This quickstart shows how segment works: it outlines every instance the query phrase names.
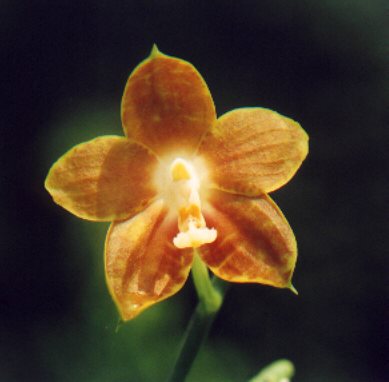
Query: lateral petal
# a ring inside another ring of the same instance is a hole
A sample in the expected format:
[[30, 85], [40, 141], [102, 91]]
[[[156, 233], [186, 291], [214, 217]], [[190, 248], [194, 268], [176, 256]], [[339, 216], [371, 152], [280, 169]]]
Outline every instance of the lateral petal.
[[224, 114], [204, 138], [199, 150], [199, 155], [204, 157], [212, 171], [210, 173], [215, 186], [223, 190], [248, 196], [257, 196], [263, 193], [267, 193], [279, 188], [289, 181], [295, 173], [308, 153], [308, 136], [298, 123], [271, 110], [262, 108], [240, 108]]
[[105, 253], [106, 278], [109, 290], [117, 306], [123, 320], [132, 319], [148, 307], [171, 296], [181, 289], [188, 276], [193, 259], [193, 250], [180, 250], [173, 245], [173, 238], [177, 231], [177, 222], [176, 217], [169, 215], [163, 201], [158, 199], [143, 211], [127, 221], [112, 223], [107, 235]]
[[165, 55], [160, 52], [155, 46], [150, 56], [139, 65], [130, 76], [126, 85], [122, 100], [122, 108], [121, 112], [124, 131], [127, 136], [146, 145], [159, 155], [170, 153], [185, 154], [191, 154], [197, 147], [202, 136], [216, 120], [214, 104], [207, 85], [196, 69], [189, 63], [183, 60]]
[[124, 137], [110, 136], [103, 136], [75, 146], [60, 158], [51, 168], [45, 182], [45, 187], [52, 196], [55, 202], [78, 217], [94, 221], [109, 221], [127, 218], [143, 209], [156, 194], [153, 178], [158, 163], [156, 157], [150, 151], [136, 143], [131, 141]]
[[287, 221], [275, 203], [265, 194], [258, 198], [253, 199], [242, 196], [228, 194], [222, 191], [213, 191], [209, 200], [209, 204], [204, 207], [203, 212], [208, 225], [216, 227], [218, 234], [216, 241], [210, 244], [200, 247], [200, 252], [203, 260], [217, 276], [231, 282], [249, 282], [265, 284], [282, 288], [292, 288], [291, 280], [297, 257], [297, 248], [294, 235]]

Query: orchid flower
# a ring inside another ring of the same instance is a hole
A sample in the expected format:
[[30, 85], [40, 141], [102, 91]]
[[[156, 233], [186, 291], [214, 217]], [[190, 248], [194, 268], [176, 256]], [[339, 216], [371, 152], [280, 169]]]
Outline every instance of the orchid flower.
[[268, 194], [286, 184], [297, 171], [308, 152], [308, 136], [297, 122], [268, 109], [257, 107], [235, 109], [217, 118], [213, 101], [207, 85], [196, 69], [189, 62], [163, 54], [155, 46], [149, 57], [139, 64], [131, 74], [125, 87], [121, 105], [122, 124], [125, 136], [103, 136], [75, 146], [58, 160], [49, 171], [45, 185], [55, 202], [78, 217], [93, 221], [112, 221], [107, 235], [105, 247], [105, 269], [108, 288], [123, 320], [132, 319], [148, 307], [171, 296], [180, 290], [188, 277], [195, 255], [199, 257], [216, 276], [229, 282], [265, 284], [276, 287], [293, 289], [291, 282], [297, 256], [296, 239], [283, 214]]

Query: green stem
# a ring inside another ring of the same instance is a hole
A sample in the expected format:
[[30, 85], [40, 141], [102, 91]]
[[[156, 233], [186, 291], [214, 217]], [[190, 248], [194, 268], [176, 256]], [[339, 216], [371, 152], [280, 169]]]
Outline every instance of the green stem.
[[215, 277], [210, 281], [208, 270], [195, 250], [195, 254], [194, 263], [192, 269], [192, 276], [199, 300], [198, 304], [186, 329], [181, 348], [172, 373], [169, 380], [171, 382], [183, 382], [190, 370], [192, 364], [201, 346], [208, 334], [213, 321], [222, 304], [225, 293], [227, 289], [227, 283]]
[[221, 306], [223, 301], [223, 297], [219, 290], [215, 288], [209, 276], [209, 273], [207, 268], [201, 259], [196, 250], [195, 249], [195, 254], [192, 269], [192, 276], [198, 297], [199, 301], [199, 307], [204, 310], [204, 315], [215, 313], [219, 310]]

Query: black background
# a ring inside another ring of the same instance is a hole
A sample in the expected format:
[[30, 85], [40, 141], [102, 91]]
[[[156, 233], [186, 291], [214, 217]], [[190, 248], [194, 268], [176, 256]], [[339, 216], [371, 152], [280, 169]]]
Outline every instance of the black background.
[[[213, 370], [212, 362], [230, 374], [222, 380], [241, 381], [256, 373], [262, 365], [281, 357], [291, 358], [297, 369], [296, 381], [385, 381], [385, 291], [384, 282], [386, 243], [388, 179], [384, 169], [387, 159], [387, 100], [388, 92], [386, 11], [383, 1], [270, 1], [82, 1], [2, 1], [0, 12], [1, 70], [1, 113], [0, 298], [0, 381], [92, 381], [157, 380], [155, 375], [127, 369], [126, 355], [112, 362], [104, 354], [117, 341], [142, 344], [141, 335], [130, 327], [148, 318], [150, 334], [173, 311], [175, 319], [167, 329], [179, 339], [195, 303], [191, 281], [180, 295], [163, 304], [158, 321], [153, 321], [147, 313], [115, 334], [116, 314], [105, 289], [102, 268], [102, 256], [105, 227], [89, 228], [92, 223], [81, 222], [54, 205], [42, 186], [50, 164], [74, 144], [101, 134], [120, 133], [120, 98], [129, 72], [146, 57], [155, 41], [162, 52], [182, 58], [194, 64], [206, 80], [214, 98], [218, 114], [243, 106], [265, 106], [298, 120], [310, 136], [310, 154], [295, 178], [282, 189], [273, 194], [295, 231], [299, 247], [299, 258], [294, 283], [301, 294], [297, 298], [287, 292], [259, 286], [232, 285], [204, 352], [206, 360], [199, 360], [193, 382], [200, 375], [209, 380], [223, 371]], [[133, 366], [150, 357], [166, 362], [162, 349], [158, 359], [138, 347]], [[111, 313], [92, 322], [90, 317], [100, 312], [100, 296]], [[223, 348], [238, 352], [241, 358], [223, 355]], [[165, 350], [162, 334], [154, 346]], [[94, 273], [91, 277], [91, 259], [97, 258]], [[234, 359], [241, 370], [233, 374]], [[168, 348], [174, 354], [177, 342]], [[124, 344], [116, 353], [125, 353]]]

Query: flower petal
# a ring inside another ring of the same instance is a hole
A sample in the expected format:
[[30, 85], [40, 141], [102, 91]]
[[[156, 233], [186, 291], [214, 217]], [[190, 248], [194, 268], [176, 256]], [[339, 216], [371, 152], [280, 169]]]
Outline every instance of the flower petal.
[[205, 137], [198, 153], [208, 162], [208, 167], [212, 169], [211, 175], [215, 186], [223, 190], [248, 196], [257, 196], [265, 192], [270, 192], [280, 187], [290, 180], [300, 166], [308, 152], [308, 136], [298, 123], [275, 112], [264, 108], [244, 108], [234, 110], [223, 115]]
[[141, 142], [158, 154], [165, 154], [169, 152], [173, 152], [179, 155], [187, 153], [191, 154], [197, 147], [202, 136], [216, 120], [214, 104], [207, 86], [204, 80], [194, 67], [189, 63], [180, 59], [161, 54], [155, 46], [150, 56], [137, 67], [128, 79], [122, 100], [122, 121], [124, 130], [127, 136]]
[[119, 310], [123, 320], [128, 320], [136, 316], [148, 307], [176, 293], [184, 284], [188, 276], [193, 259], [193, 250], [180, 250], [174, 246], [172, 241], [177, 231], [177, 222], [176, 217], [169, 215], [163, 201], [158, 199], [143, 211], [129, 220], [112, 224], [107, 236], [105, 252], [106, 279], [111, 294]]
[[282, 213], [273, 201], [265, 194], [258, 198], [253, 199], [242, 196], [228, 194], [221, 191], [213, 191], [208, 204], [203, 211], [208, 225], [216, 227], [218, 234], [216, 242], [200, 247], [201, 257], [214, 273], [221, 278], [233, 282], [251, 282], [271, 285], [277, 287], [291, 287], [291, 279], [297, 256], [297, 249], [294, 235], [288, 223]]
[[105, 136], [81, 144], [74, 147], [59, 159], [51, 168], [45, 182], [45, 187], [52, 196], [55, 202], [79, 217], [95, 221], [109, 221], [126, 218], [136, 213], [144, 208], [156, 194], [155, 186], [152, 178], [158, 164], [157, 160], [154, 155], [145, 148], [123, 137]]

